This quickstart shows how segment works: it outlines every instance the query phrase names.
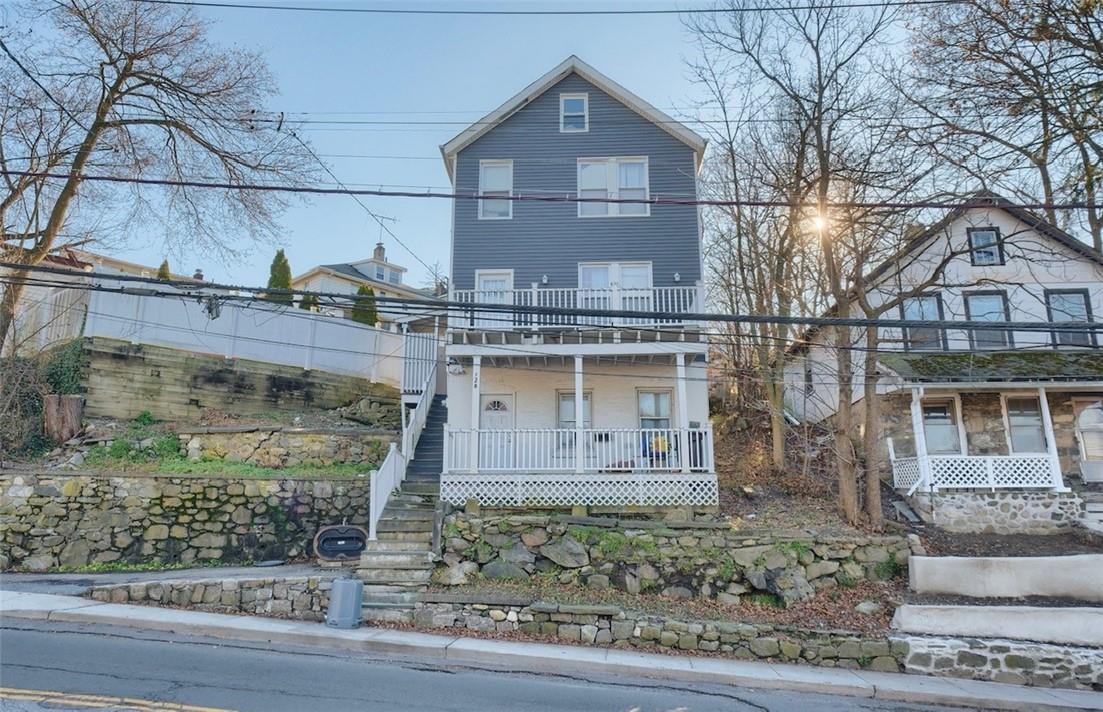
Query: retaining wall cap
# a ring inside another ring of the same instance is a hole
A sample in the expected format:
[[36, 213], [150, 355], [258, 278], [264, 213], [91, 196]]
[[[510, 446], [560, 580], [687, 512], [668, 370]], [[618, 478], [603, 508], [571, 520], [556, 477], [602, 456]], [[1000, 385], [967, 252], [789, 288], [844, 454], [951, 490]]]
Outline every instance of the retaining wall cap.
[[617, 615], [623, 611], [619, 606], [613, 605], [578, 605], [560, 604], [558, 607], [558, 612], [563, 613], [583, 615]]
[[544, 613], [555, 613], [559, 611], [559, 605], [553, 602], [543, 601], [538, 601], [531, 604], [530, 608], [533, 612]]
[[504, 594], [471, 594], [426, 592], [418, 594], [416, 601], [423, 603], [439, 603], [474, 604], [516, 606], [520, 607], [529, 606], [533, 601], [532, 597]]
[[552, 519], [556, 521], [568, 524], [573, 524], [609, 528], [616, 527], [618, 520], [613, 518], [587, 517], [566, 515], [553, 515]]

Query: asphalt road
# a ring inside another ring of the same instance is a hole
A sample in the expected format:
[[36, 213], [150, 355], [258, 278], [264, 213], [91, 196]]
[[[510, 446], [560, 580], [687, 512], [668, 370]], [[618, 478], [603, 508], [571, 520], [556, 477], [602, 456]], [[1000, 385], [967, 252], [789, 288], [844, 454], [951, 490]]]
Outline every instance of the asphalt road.
[[[405, 711], [553, 712], [656, 711], [703, 712], [779, 712], [885, 710], [914, 712], [950, 709], [843, 697], [757, 690], [714, 685], [689, 685], [610, 676], [533, 675], [505, 670], [452, 665], [437, 661], [329, 651], [315, 648], [270, 649], [261, 646], [145, 632], [113, 627], [7, 620], [0, 627], [0, 710], [16, 712], [52, 709], [198, 709], [314, 712], [354, 710]], [[129, 708], [112, 702], [121, 696], [134, 700]], [[165, 702], [188, 707], [166, 707]]]

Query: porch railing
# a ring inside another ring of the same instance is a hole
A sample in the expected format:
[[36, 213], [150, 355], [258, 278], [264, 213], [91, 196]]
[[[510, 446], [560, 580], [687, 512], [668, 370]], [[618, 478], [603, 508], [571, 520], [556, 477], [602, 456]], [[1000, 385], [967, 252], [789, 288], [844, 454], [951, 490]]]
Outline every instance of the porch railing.
[[531, 288], [502, 290], [452, 290], [450, 299], [455, 303], [488, 304], [503, 306], [654, 312], [656, 317], [611, 318], [602, 316], [586, 316], [511, 312], [508, 308], [492, 312], [459, 307], [453, 308], [449, 324], [454, 328], [500, 329], [555, 327], [591, 328], [597, 326], [657, 326], [689, 323], [678, 315], [705, 311], [701, 284], [685, 286], [640, 288], [549, 288], [534, 284]]
[[438, 359], [437, 355], [438, 343], [436, 334], [408, 333], [403, 335], [404, 345], [402, 393], [413, 394], [420, 393], [429, 379], [429, 375], [435, 367]]
[[921, 489], [1025, 489], [1052, 488], [1056, 487], [1052, 460], [1047, 453], [1033, 454], [969, 456], [955, 455], [934, 455], [923, 458], [915, 457], [891, 457], [894, 487], [908, 490], [909, 494]]
[[618, 429], [614, 428], [554, 429], [445, 429], [444, 473], [469, 472], [491, 473], [542, 472], [626, 473], [637, 472], [714, 472], [712, 430], [707, 428]]

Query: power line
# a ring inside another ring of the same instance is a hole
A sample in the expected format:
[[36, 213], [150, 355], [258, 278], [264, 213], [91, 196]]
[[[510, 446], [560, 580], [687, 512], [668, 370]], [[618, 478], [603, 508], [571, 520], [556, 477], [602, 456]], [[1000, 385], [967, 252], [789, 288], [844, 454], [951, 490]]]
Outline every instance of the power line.
[[[379, 8], [252, 4], [206, 0], [133, 0], [149, 4], [220, 8], [350, 14], [487, 16], [600, 16], [645, 15], [718, 14], [728, 13], [739, 14], [812, 10], [824, 9], [822, 4], [789, 5], [776, 7], [760, 6], [740, 8], [684, 8], [565, 10], [469, 10], [410, 8]], [[832, 9], [864, 9], [953, 4], [959, 4], [965, 0], [882, 0], [878, 2], [860, 2], [833, 5]]]
[[[515, 315], [582, 317], [602, 317], [625, 320], [620, 328], [632, 330], [630, 320], [641, 320], [650, 323], [709, 322], [857, 328], [931, 328], [957, 330], [965, 328], [972, 331], [1103, 331], [1103, 322], [1071, 322], [1007, 321], [999, 322], [848, 317], [821, 317], [644, 310], [624, 310], [535, 306], [494, 303], [474, 303], [429, 299], [375, 296], [376, 303], [439, 313], [493, 313]], [[356, 302], [362, 299], [356, 295], [306, 290], [278, 289], [150, 278], [133, 275], [100, 275], [101, 280], [132, 281], [191, 290], [212, 289], [281, 295], [309, 295]], [[86, 278], [91, 277], [88, 272], [22, 263], [0, 262], [0, 268], [34, 271]], [[195, 296], [215, 296], [222, 299], [256, 299], [228, 294], [211, 295], [196, 292]], [[155, 290], [130, 290], [131, 293], [151, 292]], [[8, 282], [27, 281], [17, 277]]]
[[44, 93], [49, 100], [53, 103], [72, 121], [86, 132], [90, 131], [63, 103], [59, 101], [15, 55], [1, 39], [0, 41], [0, 48], [19, 69], [27, 77]]
[[[629, 204], [728, 207], [791, 207], [788, 202], [780, 200], [732, 200], [649, 197], [636, 199], [603, 197], [587, 198], [568, 194], [558, 195], [518, 194], [488, 198], [477, 193], [455, 192], [356, 189], [270, 184], [243, 184], [209, 181], [143, 178], [2, 169], [0, 175], [32, 177], [61, 180], [77, 178], [82, 181], [159, 186], [322, 195], [341, 195], [474, 200], [489, 199], [515, 202]], [[1103, 204], [1078, 201], [1057, 203], [1035, 202], [1013, 203], [995, 203], [982, 199], [962, 202], [930, 201], [835, 201], [826, 204], [826, 208], [857, 209], [960, 209], [1015, 208], [1027, 210], [1068, 210], [1103, 209]], [[812, 210], [818, 206], [811, 203], [805, 206]]]

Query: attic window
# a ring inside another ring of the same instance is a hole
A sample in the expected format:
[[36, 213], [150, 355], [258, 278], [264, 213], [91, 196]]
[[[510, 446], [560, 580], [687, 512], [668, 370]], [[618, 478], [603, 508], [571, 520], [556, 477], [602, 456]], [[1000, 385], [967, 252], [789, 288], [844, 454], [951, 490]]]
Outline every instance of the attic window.
[[560, 133], [588, 132], [588, 94], [584, 93], [560, 94]]
[[1000, 265], [1004, 264], [1004, 258], [1003, 247], [998, 228], [991, 227], [973, 228], [968, 230], [971, 261], [974, 266], [981, 266]]

